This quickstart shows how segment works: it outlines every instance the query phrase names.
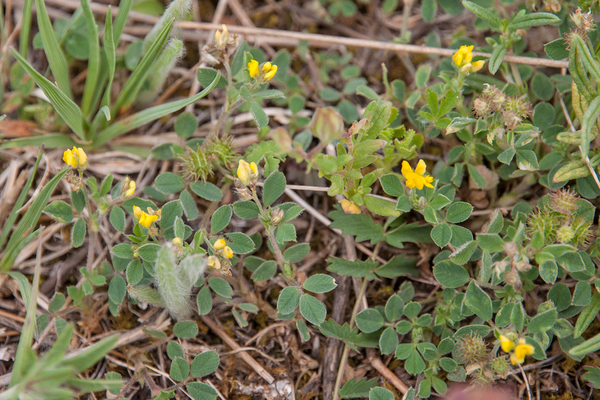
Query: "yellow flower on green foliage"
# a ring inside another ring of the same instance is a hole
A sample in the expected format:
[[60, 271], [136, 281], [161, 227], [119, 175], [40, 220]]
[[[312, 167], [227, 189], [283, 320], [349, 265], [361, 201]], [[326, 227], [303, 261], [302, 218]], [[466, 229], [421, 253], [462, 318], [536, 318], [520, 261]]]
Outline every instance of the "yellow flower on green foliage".
[[232, 249], [228, 246], [226, 246], [221, 250], [221, 254], [224, 258], [228, 259], [233, 257], [233, 253]]
[[499, 337], [500, 342], [502, 350], [507, 353], [508, 353], [515, 347], [515, 343], [507, 337], [504, 335], [500, 334]]
[[127, 187], [127, 189], [123, 194], [124, 197], [131, 197], [134, 193], [136, 189], [136, 185], [135, 181], [132, 181], [130, 180], [126, 187]]
[[248, 69], [249, 73], [252, 78], [256, 77], [259, 73], [259, 65], [258, 61], [254, 60], [253, 60], [248, 63]]
[[250, 183], [254, 183], [258, 177], [258, 168], [255, 162], [251, 162], [250, 164], [243, 160], [240, 159], [237, 171], [237, 175], [242, 184], [246, 186], [250, 185]]
[[355, 203], [351, 201], [346, 199], [343, 199], [338, 202], [341, 204], [343, 211], [347, 214], [361, 214], [361, 211], [359, 207]]
[[419, 160], [418, 164], [414, 171], [413, 170], [407, 161], [403, 161], [402, 166], [401, 173], [406, 179], [406, 186], [411, 189], [416, 188], [420, 190], [425, 186], [433, 189], [432, 181], [433, 183], [433, 177], [426, 175], [426, 164], [423, 160]]
[[452, 57], [453, 61], [457, 67], [459, 67], [461, 73], [467, 74], [481, 70], [485, 63], [485, 61], [481, 60], [473, 62], [472, 63], [473, 55], [472, 51], [474, 47], [472, 44], [471, 46], [463, 45], [459, 49]]
[[63, 154], [63, 161], [70, 166], [74, 168], [79, 168], [83, 169], [87, 167], [87, 156], [82, 148], [73, 147], [73, 150], [66, 150]]
[[270, 81], [274, 76], [276, 74], [277, 70], [278, 69], [276, 65], [272, 65], [270, 62], [266, 62], [268, 63], [263, 64], [262, 71], [264, 75], [264, 77], [263, 77], [265, 81], [266, 82]]
[[213, 256], [209, 256], [208, 259], [207, 263], [209, 267], [216, 269], [221, 269], [221, 264], [218, 258], [218, 257]]
[[222, 250], [225, 246], [226, 248], [226, 241], [222, 238], [221, 238], [216, 241], [215, 241], [214, 245], [213, 245], [216, 250]]
[[156, 212], [157, 213], [151, 214], [147, 213], [141, 210], [141, 208], [137, 206], [133, 206], [134, 215], [135, 219], [137, 219], [139, 224], [145, 228], [149, 228], [153, 223], [159, 219], [159, 217], [160, 213]]

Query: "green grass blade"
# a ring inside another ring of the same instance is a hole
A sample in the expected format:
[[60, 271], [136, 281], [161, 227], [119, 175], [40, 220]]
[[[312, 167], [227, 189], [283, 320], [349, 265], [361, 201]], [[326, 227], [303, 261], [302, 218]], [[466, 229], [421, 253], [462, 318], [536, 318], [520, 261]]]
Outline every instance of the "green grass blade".
[[89, 46], [88, 71], [85, 84], [81, 107], [82, 113], [86, 116], [88, 116], [92, 110], [93, 105], [92, 102], [94, 93], [98, 84], [98, 77], [100, 62], [100, 53], [97, 26], [91, 9], [89, 4], [89, 0], [81, 0], [81, 3], [85, 19], [88, 32]]
[[49, 17], [43, 0], [35, 0], [37, 15], [38, 25], [43, 44], [44, 50], [54, 77], [59, 87], [62, 91], [69, 99], [73, 98], [70, 86], [70, 81], [68, 68], [64, 54], [58, 43]]
[[80, 138], [85, 139], [84, 124], [84, 118], [80, 108], [62, 91], [51, 83], [50, 81], [34, 69], [20, 54], [13, 50], [12, 52], [15, 57], [34, 80], [48, 98], [57, 112], [63, 119]]
[[96, 363], [105, 356], [105, 354], [112, 349], [118, 340], [118, 335], [113, 335], [103, 339], [89, 347], [82, 352], [72, 357], [65, 359], [61, 362], [61, 365], [73, 367], [77, 373], [82, 372]]
[[21, 30], [19, 40], [20, 40], [19, 47], [20, 54], [25, 58], [27, 57], [29, 43], [29, 39], [31, 27], [32, 13], [32, 0], [25, 0], [23, 4], [23, 12], [21, 26]]
[[191, 9], [192, 1], [190, 0], [172, 0], [161, 17], [146, 36], [143, 41], [143, 53], [146, 53], [150, 49], [152, 45], [158, 38], [166, 25], [171, 22], [169, 21], [178, 20], [187, 12]]
[[128, 15], [131, 9], [134, 0], [121, 0], [119, 3], [119, 9], [116, 16], [113, 27], [113, 35], [114, 41], [118, 46], [122, 32], [127, 21]]
[[[108, 69], [108, 84], [102, 102], [102, 106], [108, 106], [110, 109], [110, 99], [112, 84], [114, 78], [116, 59], [116, 44], [114, 38], [114, 30], [112, 22], [112, 13], [110, 5], [108, 9], [105, 22], [104, 41], [104, 49], [107, 61]], [[119, 13], [122, 11], [119, 8]]]
[[199, 93], [189, 98], [177, 100], [172, 102], [149, 108], [115, 123], [102, 131], [97, 135], [93, 143], [96, 147], [106, 143], [117, 136], [121, 135], [152, 121], [179, 110], [193, 103], [206, 96], [217, 84], [221, 76], [218, 73], [212, 83]]
[[43, 154], [43, 148], [39, 154], [30, 175], [22, 189], [20, 194], [16, 201], [10, 214], [4, 225], [2, 232], [0, 236], [0, 248], [2, 248], [17, 218], [17, 211], [22, 207], [24, 203], [38, 168]]
[[6, 251], [0, 263], [0, 271], [8, 271], [17, 255], [12, 252], [26, 236], [27, 232], [32, 230], [37, 223], [43, 209], [49, 201], [51, 195], [58, 184], [69, 168], [64, 168], [47, 183], [40, 191], [38, 195], [32, 203], [27, 211], [21, 219], [12, 234], [6, 247]]
[[70, 147], [78, 145], [72, 138], [71, 135], [55, 133], [54, 134], [42, 135], [38, 136], [14, 139], [0, 144], [0, 149], [11, 148], [18, 148], [28, 146], [39, 147], [43, 145], [47, 148], [55, 148]]
[[127, 108], [135, 98], [151, 70], [154, 63], [162, 51], [169, 36], [174, 21], [172, 19], [165, 27], [157, 39], [150, 48], [148, 52], [144, 56], [127, 81], [119, 95], [112, 109], [112, 115], [114, 116], [118, 115], [121, 108]]

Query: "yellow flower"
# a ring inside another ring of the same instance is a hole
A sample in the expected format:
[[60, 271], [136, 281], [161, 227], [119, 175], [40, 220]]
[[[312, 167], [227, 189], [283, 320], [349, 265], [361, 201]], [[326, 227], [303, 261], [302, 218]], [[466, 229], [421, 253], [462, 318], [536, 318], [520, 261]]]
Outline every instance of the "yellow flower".
[[499, 338], [501, 345], [502, 350], [507, 353], [511, 351], [515, 346], [514, 342], [504, 335], [500, 334]]
[[[271, 66], [271, 63], [266, 63], [263, 67], [264, 79], [265, 83], [271, 80], [275, 75], [277, 71], [278, 67], [275, 65]], [[268, 69], [264, 68], [268, 65]]]
[[127, 184], [128, 189], [124, 192], [123, 196], [126, 197], [131, 197], [134, 193], [136, 189], [136, 185], [135, 181], [129, 181], [128, 186]]
[[73, 168], [81, 168], [83, 169], [87, 167], [87, 156], [82, 148], [73, 147], [73, 150], [66, 150], [63, 154], [63, 161]]
[[476, 72], [482, 69], [485, 63], [485, 61], [484, 60], [480, 60], [472, 63], [472, 67], [470, 72]]
[[172, 240], [172, 242], [173, 244], [179, 246], [177, 245], [181, 245], [183, 243], [181, 238], [177, 237]]
[[237, 175], [240, 181], [246, 186], [250, 185], [250, 183], [255, 183], [258, 176], [258, 169], [256, 163], [253, 162], [249, 164], [245, 160], [240, 160], [237, 171]]
[[256, 77], [259, 73], [259, 65], [258, 61], [254, 60], [253, 60], [248, 63], [248, 69], [249, 73], [252, 78]]
[[[148, 229], [153, 223], [159, 219], [161, 210], [159, 210], [150, 214], [145, 212], [141, 210], [141, 208], [137, 206], [133, 206], [134, 218], [138, 220], [139, 224]], [[151, 208], [149, 211], [150, 212]]]
[[426, 171], [426, 164], [423, 160], [419, 160], [414, 172], [407, 161], [403, 161], [401, 170], [402, 174], [406, 179], [406, 186], [411, 189], [416, 188], [420, 190], [425, 186], [433, 189], [432, 181], [433, 183], [433, 176], [425, 175]]
[[350, 201], [351, 200], [343, 199], [338, 202], [341, 204], [343, 211], [347, 214], [361, 214], [361, 210], [360, 209], [355, 203]]
[[217, 270], [221, 268], [221, 266], [220, 262], [218, 258], [213, 256], [209, 256], [208, 258], [208, 262], [207, 262], [209, 267], [217, 269]]
[[534, 346], [527, 344], [525, 340], [521, 338], [518, 343], [513, 353], [510, 358], [512, 364], [515, 365], [524, 363], [526, 356], [533, 355], [535, 351]]
[[229, 39], [228, 32], [226, 25], [222, 24], [222, 32], [218, 30], [215, 33], [214, 40], [216, 45], [219, 47], [223, 48]]
[[152, 215], [145, 213], [147, 212], [142, 212], [142, 215], [139, 220], [139, 224], [146, 228], [148, 228], [160, 217], [157, 215]]
[[233, 257], [233, 252], [229, 246], [226, 246], [222, 249], [221, 254], [223, 257], [228, 259]]
[[221, 238], [216, 241], [215, 241], [214, 245], [213, 245], [216, 250], [220, 250], [226, 247], [226, 243], [224, 239], [222, 238]]
[[473, 57], [472, 51], [474, 47], [473, 45], [470, 46], [464, 45], [459, 48], [459, 49], [453, 56], [452, 58], [454, 62], [457, 67], [460, 67], [465, 64], [470, 63]]

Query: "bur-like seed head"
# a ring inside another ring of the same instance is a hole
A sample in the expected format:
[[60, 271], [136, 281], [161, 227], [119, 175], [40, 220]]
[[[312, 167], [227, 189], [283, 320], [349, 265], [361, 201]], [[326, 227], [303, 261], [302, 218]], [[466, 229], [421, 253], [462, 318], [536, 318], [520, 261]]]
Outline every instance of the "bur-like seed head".
[[477, 118], [484, 119], [489, 117], [493, 111], [493, 108], [489, 98], [486, 96], [481, 96], [476, 98], [473, 102], [473, 113]]
[[487, 346], [483, 339], [478, 334], [472, 334], [470, 335], [466, 335], [460, 338], [457, 343], [457, 353], [462, 362], [466, 364], [480, 364], [486, 361], [487, 357]]
[[556, 234], [556, 239], [557, 241], [562, 243], [567, 244], [572, 242], [574, 238], [574, 231], [572, 227], [568, 225], [565, 225], [558, 229], [557, 233]]
[[229, 136], [224, 137], [212, 139], [206, 146], [207, 152], [213, 156], [213, 162], [217, 162], [227, 169], [230, 169], [233, 164], [235, 159], [238, 155], [237, 150], [233, 146], [233, 137]]
[[504, 279], [505, 283], [511, 286], [516, 287], [520, 287], [522, 282], [518, 273], [515, 269], [510, 269], [510, 270], [506, 272]]
[[558, 222], [559, 216], [555, 213], [545, 210], [538, 210], [538, 211], [529, 215], [527, 222], [527, 231], [530, 237], [539, 232], [545, 237], [545, 243], [554, 243], [559, 221]]
[[503, 357], [495, 357], [491, 364], [491, 369], [499, 375], [505, 375], [509, 370], [509, 365], [507, 360]]
[[591, 228], [592, 222], [586, 220], [582, 217], [577, 217], [572, 220], [570, 225], [573, 232], [573, 237], [572, 244], [577, 247], [582, 248], [589, 246], [594, 239], [594, 235]]
[[557, 191], [550, 194], [550, 201], [548, 205], [552, 210], [562, 214], [569, 215], [578, 209], [577, 202], [579, 200], [579, 196], [574, 192], [567, 189], [561, 189]]
[[184, 177], [190, 180], [195, 180], [193, 181], [201, 180], [206, 181], [213, 173], [213, 165], [207, 154], [208, 153], [199, 146], [195, 150], [188, 146], [185, 153], [179, 156], [181, 166]]

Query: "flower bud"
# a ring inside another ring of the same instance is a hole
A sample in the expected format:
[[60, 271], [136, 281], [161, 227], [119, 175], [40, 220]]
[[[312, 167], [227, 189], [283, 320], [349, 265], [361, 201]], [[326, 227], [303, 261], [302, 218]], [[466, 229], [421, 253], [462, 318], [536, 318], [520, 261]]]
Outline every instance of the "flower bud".
[[232, 249], [228, 246], [226, 246], [221, 250], [221, 254], [224, 258], [229, 259], [233, 257], [233, 253]]
[[521, 285], [521, 280], [519, 275], [517, 271], [513, 269], [510, 269], [510, 270], [506, 272], [504, 279], [505, 283], [511, 286], [516, 287], [520, 287]]
[[278, 208], [277, 207], [274, 211], [273, 209], [271, 221], [274, 226], [278, 226], [280, 224], [284, 217], [284, 211]]
[[339, 138], [343, 134], [344, 126], [343, 118], [338, 111], [331, 107], [322, 107], [316, 109], [311, 122], [311, 128], [314, 134], [322, 143], [328, 143]]
[[222, 238], [221, 238], [216, 241], [215, 241], [214, 245], [213, 245], [216, 250], [221, 250], [226, 247], [226, 241]]
[[511, 241], [512, 242], [506, 242], [504, 245], [504, 252], [510, 257], [512, 257], [518, 254], [519, 250], [517, 244]]
[[177, 237], [175, 237], [172, 241], [173, 244], [177, 246], [183, 245], [182, 244], [183, 242], [181, 238]]
[[251, 184], [255, 184], [257, 180], [258, 176], [258, 169], [256, 163], [253, 162], [249, 164], [245, 160], [240, 160], [239, 165], [237, 171], [237, 176], [240, 181], [243, 185], [248, 186]]
[[122, 193], [122, 197], [125, 198], [131, 197], [135, 192], [136, 188], [136, 183], [128, 177], [126, 177], [123, 181], [121, 188]]
[[341, 204], [343, 211], [347, 214], [361, 214], [361, 211], [359, 207], [354, 203], [349, 200], [345, 199], [343, 199], [338, 202]]
[[218, 258], [214, 256], [209, 256], [207, 261], [207, 265], [210, 267], [218, 270], [221, 269], [221, 264]]

